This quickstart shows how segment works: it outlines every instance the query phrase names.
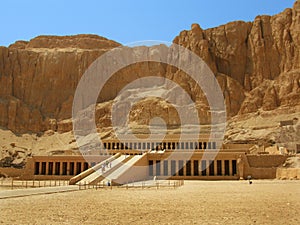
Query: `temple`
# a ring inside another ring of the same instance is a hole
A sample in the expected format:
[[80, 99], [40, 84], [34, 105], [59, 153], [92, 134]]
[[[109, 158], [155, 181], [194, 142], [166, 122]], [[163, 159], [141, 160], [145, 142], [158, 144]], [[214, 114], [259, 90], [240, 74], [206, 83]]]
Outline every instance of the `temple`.
[[263, 147], [258, 147], [252, 144], [224, 144], [222, 141], [215, 138], [201, 137], [196, 141], [191, 139], [185, 138], [181, 140], [179, 136], [174, 135], [165, 137], [162, 141], [156, 140], [139, 139], [139, 141], [123, 140], [112, 139], [102, 140], [101, 144], [91, 149], [73, 151], [67, 155], [33, 156], [28, 160], [25, 168], [20, 170], [9, 168], [2, 168], [2, 173], [17, 176], [21, 179], [40, 180], [70, 180], [70, 184], [78, 184], [79, 182], [94, 183], [104, 181], [109, 181], [115, 184], [122, 184], [136, 181], [152, 179], [174, 179], [197, 180], [230, 180], [247, 179], [247, 177], [251, 177], [255, 179], [269, 179], [276, 178], [276, 169], [284, 163], [288, 156], [278, 151], [269, 152]]

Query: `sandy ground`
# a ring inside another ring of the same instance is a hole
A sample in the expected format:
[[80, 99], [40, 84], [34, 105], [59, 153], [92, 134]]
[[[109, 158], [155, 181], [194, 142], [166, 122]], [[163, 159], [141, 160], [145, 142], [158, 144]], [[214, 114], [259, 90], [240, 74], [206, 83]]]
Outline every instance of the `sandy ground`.
[[184, 186], [174, 189], [169, 188], [131, 189], [120, 188], [95, 190], [95, 189], [64, 193], [34, 196], [0, 200], [0, 224], [300, 224], [300, 181], [295, 181], [264, 180], [254, 181], [251, 186], [245, 181], [186, 181]]

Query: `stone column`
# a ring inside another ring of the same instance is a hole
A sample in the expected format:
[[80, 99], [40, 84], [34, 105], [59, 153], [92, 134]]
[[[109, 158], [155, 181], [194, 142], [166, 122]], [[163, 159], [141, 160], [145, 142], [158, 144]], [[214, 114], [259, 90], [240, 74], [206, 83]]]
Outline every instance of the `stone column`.
[[238, 174], [240, 178], [238, 179], [243, 180], [244, 178], [244, 161], [241, 154], [240, 156], [239, 154], [238, 160], [237, 158], [237, 162]]
[[164, 161], [162, 158], [160, 161], [160, 176], [163, 176], [164, 172]]
[[77, 163], [78, 162], [74, 161], [74, 175], [76, 175], [77, 171]]
[[229, 175], [232, 176], [233, 175], [232, 166], [232, 160], [229, 160]]
[[84, 167], [83, 162], [80, 162], [79, 165], [80, 166], [79, 168], [79, 172], [80, 174], [83, 170], [83, 165]]
[[221, 160], [221, 164], [222, 176], [225, 176], [225, 160]]
[[191, 163], [191, 176], [194, 176], [194, 160], [191, 159], [190, 161]]
[[85, 162], [82, 162], [81, 165], [81, 172], [85, 171]]
[[72, 162], [67, 162], [67, 175], [70, 175], [70, 163]]
[[210, 166], [208, 165], [210, 165], [208, 160], [206, 160], [206, 176], [209, 176], [210, 170]]
[[217, 160], [214, 160], [214, 174], [216, 177], [218, 173], [216, 172], [218, 172], [217, 169]]
[[39, 162], [39, 171], [38, 175], [40, 175], [42, 171], [42, 162]]
[[202, 176], [202, 161], [200, 158], [198, 165], [198, 170], [199, 176]]
[[156, 160], [157, 159], [153, 160], [153, 176], [156, 176]]
[[58, 163], [59, 162], [55, 161], [53, 163], [53, 175], [57, 175], [56, 172], [56, 166]]

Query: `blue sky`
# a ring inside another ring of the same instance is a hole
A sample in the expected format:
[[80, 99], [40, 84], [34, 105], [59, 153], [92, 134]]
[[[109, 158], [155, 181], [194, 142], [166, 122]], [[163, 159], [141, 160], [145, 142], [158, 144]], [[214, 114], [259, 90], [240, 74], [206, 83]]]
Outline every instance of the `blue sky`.
[[67, 35], [83, 33], [97, 34], [124, 44], [137, 41], [150, 40], [157, 40], [171, 42], [180, 31], [190, 29], [191, 23], [198, 23], [204, 29], [217, 26], [236, 20], [253, 21], [255, 16], [264, 14], [273, 15], [293, 6], [294, 0], [212, 0], [208, 1], [198, 0], [187, 0], [183, 1], [175, 0], [151, 0], [147, 1], [137, 0], [108, 0], [104, 1], [100, 0], [73, 1], [63, 0], [9, 0], [7, 1], [1, 1], [0, 6], [1, 11], [0, 16], [1, 25], [0, 42], [0, 46], [7, 46], [17, 40], [29, 40], [34, 37], [42, 34], [61, 35]]

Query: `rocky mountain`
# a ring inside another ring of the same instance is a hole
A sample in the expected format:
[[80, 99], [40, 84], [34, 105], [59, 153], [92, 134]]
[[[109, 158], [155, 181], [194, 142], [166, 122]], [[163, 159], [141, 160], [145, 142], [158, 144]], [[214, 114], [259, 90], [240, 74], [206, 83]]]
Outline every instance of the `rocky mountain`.
[[8, 47], [0, 47], [0, 81], [1, 85], [0, 94], [0, 126], [5, 127], [15, 132], [38, 132], [51, 129], [57, 130], [57, 121], [70, 118], [73, 96], [79, 80], [84, 72], [93, 61], [102, 54], [111, 49], [120, 45], [119, 43], [94, 35], [78, 35], [65, 37], [51, 36], [40, 36], [33, 39], [28, 42], [17, 42]]
[[300, 75], [299, 71], [300, 65], [300, 2], [296, 2], [293, 9], [287, 9], [283, 12], [274, 16], [257, 16], [253, 22], [241, 22], [243, 21], [232, 22], [216, 28], [206, 30], [202, 30], [199, 25], [193, 23], [191, 31], [183, 31], [174, 40], [174, 42], [191, 50], [203, 58], [209, 65], [218, 78], [223, 89], [228, 109], [230, 115], [242, 114], [254, 112], [260, 109], [267, 111], [272, 110], [284, 105], [291, 106], [299, 105], [300, 95]]
[[[228, 119], [234, 121], [244, 118], [248, 115], [271, 115], [285, 114], [290, 115], [299, 112], [300, 100], [300, 2], [296, 1], [292, 9], [287, 9], [281, 13], [273, 16], [257, 16], [253, 22], [236, 21], [215, 28], [204, 30], [197, 24], [191, 25], [191, 30], [183, 31], [175, 38], [173, 42], [189, 49], [201, 57], [209, 66], [215, 75], [222, 89], [226, 103]], [[0, 47], [0, 126], [16, 133], [43, 132], [50, 130], [61, 133], [72, 131], [71, 112], [74, 93], [81, 76], [92, 62], [101, 55], [115, 47], [120, 46], [117, 42], [95, 35], [76, 35], [74, 36], [40, 36], [28, 41], [18, 41], [8, 47]], [[140, 76], [141, 70], [145, 76], [154, 73], [175, 81], [182, 86], [191, 96], [200, 110], [206, 107], [205, 96], [186, 75], [177, 69], [167, 65], [154, 63], [139, 63], [119, 71], [107, 84], [100, 95], [96, 113], [98, 126], [110, 128], [111, 124], [108, 115], [111, 109], [112, 101], [124, 85]], [[176, 125], [176, 121], [167, 118], [175, 118], [176, 114], [169, 106], [156, 99], [146, 99], [134, 107], [130, 118], [136, 125], [150, 122], [144, 116], [152, 116], [163, 115], [169, 125]], [[203, 124], [209, 122], [209, 113], [205, 111], [200, 111]], [[228, 133], [228, 140], [234, 139], [239, 131]]]

